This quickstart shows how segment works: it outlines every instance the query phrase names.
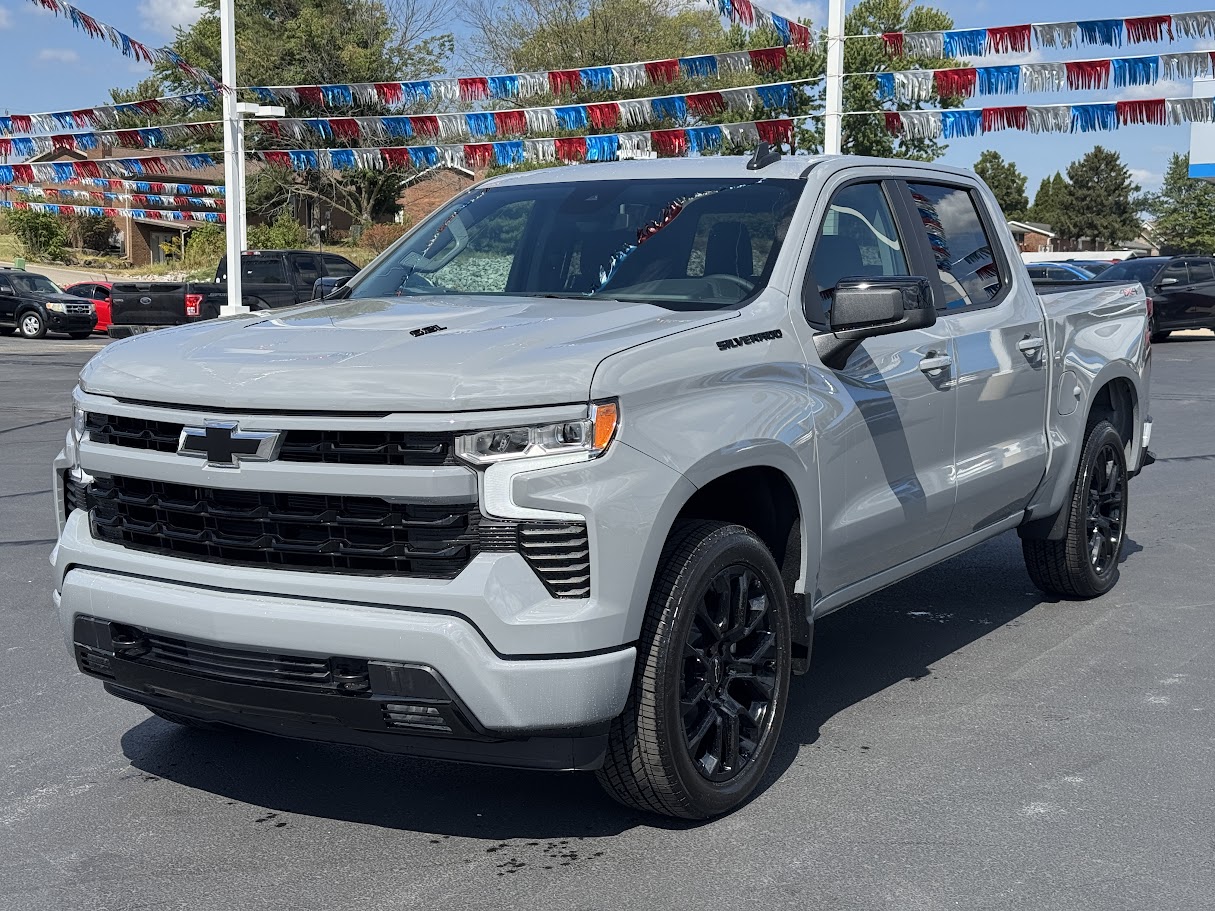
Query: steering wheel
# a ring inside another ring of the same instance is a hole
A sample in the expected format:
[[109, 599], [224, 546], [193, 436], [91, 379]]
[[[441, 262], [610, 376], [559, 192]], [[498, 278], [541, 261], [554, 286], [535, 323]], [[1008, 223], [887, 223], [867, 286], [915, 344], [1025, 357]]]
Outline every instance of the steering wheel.
[[753, 291], [755, 287], [755, 283], [749, 280], [730, 273], [713, 273], [704, 275], [704, 279], [712, 281], [719, 279], [724, 279], [733, 283], [745, 291], [749, 293]]

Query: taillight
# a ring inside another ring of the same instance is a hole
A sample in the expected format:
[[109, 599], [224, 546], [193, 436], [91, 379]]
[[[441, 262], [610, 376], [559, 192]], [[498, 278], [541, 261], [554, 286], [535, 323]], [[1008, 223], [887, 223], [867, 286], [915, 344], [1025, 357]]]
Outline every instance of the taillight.
[[1150, 348], [1151, 342], [1152, 328], [1153, 322], [1154, 304], [1153, 300], [1149, 295], [1146, 299], [1147, 325], [1146, 333], [1146, 346]]
[[185, 294], [185, 312], [187, 317], [196, 317], [200, 315], [204, 295], [200, 294]]

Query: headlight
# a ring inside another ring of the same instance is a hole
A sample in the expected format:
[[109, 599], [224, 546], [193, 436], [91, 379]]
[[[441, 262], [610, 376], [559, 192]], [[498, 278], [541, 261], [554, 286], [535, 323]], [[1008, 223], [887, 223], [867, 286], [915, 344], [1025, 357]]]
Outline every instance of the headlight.
[[48, 310], [59, 313], [67, 313], [66, 309], [67, 305], [63, 302], [57, 301], [48, 301], [45, 306]]
[[72, 417], [72, 430], [77, 442], [80, 442], [84, 435], [86, 423], [86, 412], [74, 403]]
[[83, 437], [86, 419], [86, 413], [77, 406], [73, 404], [72, 425], [67, 434], [65, 444], [65, 454], [68, 458], [72, 469], [78, 470], [80, 465], [78, 446]]
[[602, 454], [613, 439], [619, 424], [619, 409], [614, 401], [591, 404], [589, 418], [559, 423], [492, 430], [463, 435], [456, 438], [456, 454], [467, 462], [480, 465], [509, 460], [530, 458], [586, 451], [592, 458]]

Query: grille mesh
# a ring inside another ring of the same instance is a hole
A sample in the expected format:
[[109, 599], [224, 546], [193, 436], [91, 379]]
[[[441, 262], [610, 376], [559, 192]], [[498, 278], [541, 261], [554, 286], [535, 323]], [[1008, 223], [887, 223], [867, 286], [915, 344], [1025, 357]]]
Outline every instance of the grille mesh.
[[[367, 691], [366, 662], [349, 659], [345, 661], [360, 664], [359, 668], [343, 668], [341, 675], [336, 675], [330, 658], [295, 656], [228, 648], [210, 644], [202, 644], [149, 633], [145, 638], [149, 650], [138, 658], [140, 662], [211, 679], [248, 684], [274, 686], [288, 689], [336, 693], [356, 690]], [[362, 683], [357, 687], [351, 686], [352, 681]]]
[[516, 523], [484, 521], [481, 527], [481, 551], [518, 551], [537, 574], [553, 597], [576, 598], [590, 597], [591, 589], [591, 577], [589, 539], [586, 524], [580, 523], [521, 522]]

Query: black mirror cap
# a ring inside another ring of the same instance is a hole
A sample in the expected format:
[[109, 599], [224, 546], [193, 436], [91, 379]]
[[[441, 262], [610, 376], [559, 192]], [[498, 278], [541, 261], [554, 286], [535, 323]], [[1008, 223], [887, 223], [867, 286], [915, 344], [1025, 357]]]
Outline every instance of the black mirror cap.
[[867, 338], [915, 329], [927, 328], [935, 324], [937, 317], [932, 286], [928, 279], [914, 276], [847, 277], [838, 283], [834, 291], [830, 317], [831, 329], [815, 336], [815, 345], [823, 364], [838, 370], [858, 344]]

